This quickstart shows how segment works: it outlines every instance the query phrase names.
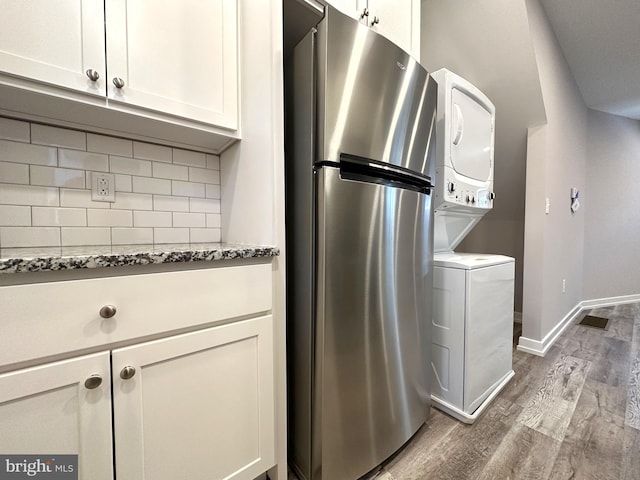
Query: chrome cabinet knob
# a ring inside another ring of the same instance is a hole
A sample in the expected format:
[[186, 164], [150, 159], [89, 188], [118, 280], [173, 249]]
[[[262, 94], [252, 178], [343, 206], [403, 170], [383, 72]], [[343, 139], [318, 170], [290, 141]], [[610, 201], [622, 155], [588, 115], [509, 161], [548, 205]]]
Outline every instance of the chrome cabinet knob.
[[122, 369], [120, 373], [120, 377], [124, 380], [128, 380], [134, 376], [136, 371], [135, 367], [128, 365]]
[[371, 22], [370, 26], [375, 26], [373, 25], [379, 24], [379, 17], [375, 16], [374, 16], [373, 20]]
[[121, 89], [125, 86], [125, 84], [124, 80], [119, 77], [114, 77], [113, 80], [113, 84], [114, 84], [116, 88]]
[[111, 318], [115, 315], [117, 310], [115, 306], [113, 305], [105, 305], [100, 309], [99, 313], [101, 317], [106, 319]]
[[84, 384], [86, 388], [91, 390], [97, 388], [101, 385], [102, 381], [102, 377], [98, 374], [92, 374], [85, 380]]
[[364, 8], [360, 16], [361, 21], [364, 17], [368, 17], [369, 16], [369, 12], [368, 8]]
[[94, 82], [98, 80], [100, 76], [98, 72], [92, 69], [88, 69], [85, 73], [90, 80]]

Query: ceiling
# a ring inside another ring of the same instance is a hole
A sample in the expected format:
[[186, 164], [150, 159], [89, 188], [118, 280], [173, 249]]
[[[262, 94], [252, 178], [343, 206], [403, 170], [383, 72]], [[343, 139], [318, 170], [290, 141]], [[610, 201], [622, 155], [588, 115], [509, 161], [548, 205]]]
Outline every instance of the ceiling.
[[585, 102], [589, 108], [640, 120], [640, 0], [617, 0], [613, 1], [593, 0], [540, 0], [552, 26]]

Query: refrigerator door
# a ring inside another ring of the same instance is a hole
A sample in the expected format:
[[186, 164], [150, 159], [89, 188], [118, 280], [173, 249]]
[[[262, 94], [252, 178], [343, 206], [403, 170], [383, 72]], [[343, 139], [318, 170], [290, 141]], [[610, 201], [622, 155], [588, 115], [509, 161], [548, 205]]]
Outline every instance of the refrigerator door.
[[388, 40], [357, 21], [331, 8], [327, 8], [325, 17], [318, 26], [317, 43], [317, 95], [318, 141], [316, 162], [326, 161], [339, 162], [341, 153], [389, 163], [420, 173], [430, 175], [427, 153], [434, 138], [431, 134], [435, 127], [435, 111], [437, 100], [437, 85], [424, 68], [405, 52]]
[[339, 168], [326, 166], [317, 170], [317, 248], [314, 400], [313, 477], [325, 480], [353, 480], [363, 475], [382, 462], [412, 436], [427, 418], [430, 405], [427, 367], [430, 361], [431, 283], [431, 196], [415, 191], [382, 184], [346, 179]]

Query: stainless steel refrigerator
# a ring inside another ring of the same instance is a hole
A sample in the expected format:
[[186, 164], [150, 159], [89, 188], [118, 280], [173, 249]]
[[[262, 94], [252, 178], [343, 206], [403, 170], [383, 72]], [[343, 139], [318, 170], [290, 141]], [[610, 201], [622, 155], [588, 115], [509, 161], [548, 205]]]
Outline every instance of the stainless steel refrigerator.
[[289, 464], [302, 480], [354, 480], [375, 468], [404, 444], [427, 419], [430, 406], [429, 382], [432, 269], [432, 179], [434, 174], [436, 85], [422, 66], [391, 42], [355, 20], [327, 6], [323, 19], [296, 47], [286, 66], [286, 128], [287, 292]]

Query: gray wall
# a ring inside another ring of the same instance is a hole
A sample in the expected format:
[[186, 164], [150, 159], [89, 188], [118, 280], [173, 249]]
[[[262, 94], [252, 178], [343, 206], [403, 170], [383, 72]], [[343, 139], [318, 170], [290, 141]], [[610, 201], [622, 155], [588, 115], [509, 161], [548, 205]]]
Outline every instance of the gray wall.
[[481, 89], [496, 105], [495, 185], [496, 199], [493, 211], [489, 212], [460, 245], [458, 251], [505, 254], [516, 258], [516, 286], [515, 309], [521, 312], [522, 298], [522, 276], [524, 232], [525, 174], [527, 127], [544, 122], [545, 117], [533, 48], [531, 42], [524, 0], [498, 0], [479, 2], [464, 0], [422, 0], [421, 47], [421, 63], [430, 71], [446, 68], [463, 77]]
[[620, 296], [640, 294], [640, 269], [637, 264], [640, 257], [640, 190], [637, 183], [640, 178], [640, 122], [600, 112], [590, 111], [588, 122], [588, 149], [585, 192], [581, 192], [581, 200], [586, 212], [584, 235], [584, 274], [583, 299], [590, 300]]
[[[570, 189], [575, 186], [584, 192], [586, 183], [587, 110], [545, 14], [538, 0], [526, 0], [530, 28], [547, 118], [547, 125], [530, 129], [528, 141], [524, 267], [523, 336], [536, 341], [542, 341], [582, 300], [583, 258], [583, 236], [586, 205], [573, 215], [570, 210]], [[545, 214], [545, 198], [550, 200], [550, 214]], [[566, 293], [562, 292], [563, 279], [566, 283]]]

